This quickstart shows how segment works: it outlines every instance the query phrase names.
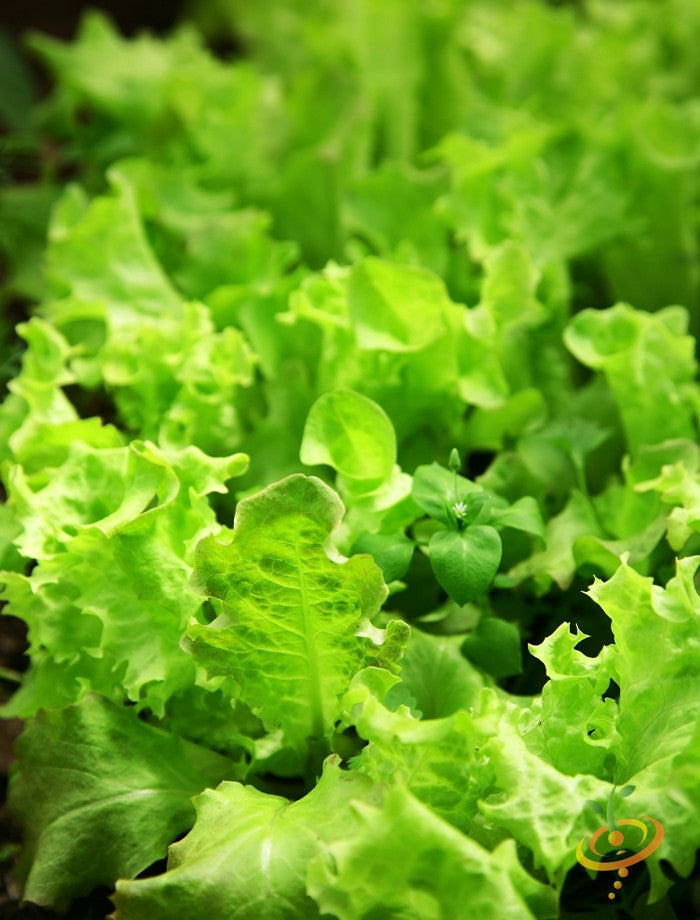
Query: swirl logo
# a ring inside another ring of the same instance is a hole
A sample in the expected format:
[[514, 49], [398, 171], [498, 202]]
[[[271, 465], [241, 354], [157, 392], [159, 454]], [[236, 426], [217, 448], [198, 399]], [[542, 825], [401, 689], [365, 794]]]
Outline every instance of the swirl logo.
[[[591, 808], [606, 819], [606, 823], [595, 831], [586, 842], [585, 836], [579, 843], [576, 852], [578, 862], [585, 867], [597, 871], [616, 871], [619, 877], [613, 884], [614, 890], [607, 895], [610, 900], [614, 900], [617, 892], [622, 888], [622, 880], [628, 876], [628, 867], [641, 862], [657, 849], [664, 837], [664, 829], [660, 822], [648, 816], [644, 816], [640, 819], [623, 819], [615, 821], [613, 806], [616, 793], [624, 797], [631, 795], [635, 786], [626, 786], [619, 790], [613, 786], [608, 802], [607, 816], [599, 804], [595, 802], [586, 802]], [[601, 853], [602, 844], [605, 840], [611, 849]], [[585, 852], [586, 847], [593, 858]]]

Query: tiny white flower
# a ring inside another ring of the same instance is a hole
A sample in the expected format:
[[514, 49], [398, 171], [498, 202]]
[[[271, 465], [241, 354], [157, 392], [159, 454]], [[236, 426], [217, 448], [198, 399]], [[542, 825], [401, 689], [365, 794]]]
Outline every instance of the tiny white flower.
[[459, 501], [453, 504], [452, 509], [457, 518], [462, 519], [466, 513], [467, 509], [466, 505], [463, 501]]

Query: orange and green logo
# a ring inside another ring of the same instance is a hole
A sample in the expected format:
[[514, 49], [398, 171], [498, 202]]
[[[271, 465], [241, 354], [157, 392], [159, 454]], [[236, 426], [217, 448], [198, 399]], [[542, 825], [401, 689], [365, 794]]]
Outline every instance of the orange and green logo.
[[664, 837], [664, 829], [659, 821], [648, 816], [615, 820], [614, 811], [614, 801], [616, 794], [626, 798], [636, 790], [634, 786], [628, 785], [618, 790], [615, 785], [611, 791], [608, 801], [606, 813], [599, 803], [589, 800], [586, 804], [607, 821], [588, 838], [584, 838], [579, 842], [576, 853], [578, 862], [585, 867], [598, 871], [615, 871], [619, 877], [613, 884], [613, 890], [608, 895], [609, 900], [614, 900], [618, 891], [622, 888], [622, 880], [629, 875], [629, 867], [641, 862], [657, 849]]

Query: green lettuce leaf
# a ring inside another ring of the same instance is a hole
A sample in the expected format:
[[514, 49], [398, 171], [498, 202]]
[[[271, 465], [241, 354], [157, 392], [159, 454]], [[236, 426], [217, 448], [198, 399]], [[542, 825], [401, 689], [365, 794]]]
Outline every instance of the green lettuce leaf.
[[[497, 406], [508, 393], [489, 320], [452, 302], [441, 279], [426, 269], [367, 257], [348, 269], [331, 264], [320, 274], [306, 280], [290, 299], [289, 312], [280, 318], [292, 324], [311, 323], [320, 328], [322, 339], [314, 374], [318, 393], [350, 388], [380, 404], [393, 423], [404, 468], [431, 461], [440, 450], [447, 454], [457, 438], [449, 441], [450, 432], [460, 430], [465, 404]], [[415, 306], [417, 320], [406, 311], [406, 299]]]
[[117, 920], [164, 920], [171, 917], [174, 902], [186, 917], [205, 914], [215, 920], [252, 920], [261, 916], [274, 920], [312, 920], [320, 914], [307, 892], [306, 879], [307, 864], [318, 854], [325, 852], [332, 841], [350, 834], [359, 822], [352, 803], [376, 797], [367, 778], [339, 770], [336, 757], [329, 760], [315, 788], [296, 803], [237, 783], [222, 783], [216, 790], [207, 790], [193, 800], [198, 815], [192, 832], [170, 848], [167, 871], [149, 879], [118, 882], [115, 900]]
[[[576, 877], [575, 848], [599, 823], [587, 801], [615, 800], [615, 781], [635, 786], [634, 796], [620, 795], [620, 816], [655, 816], [667, 833], [637, 878], [651, 877], [651, 903], [628, 912], [660, 916], [673, 873], [689, 874], [699, 843], [696, 554], [700, 551], [697, 436], [700, 405], [694, 340], [700, 336], [698, 0], [588, 0], [584, 3], [368, 0], [190, 0], [187, 23], [169, 36], [122, 38], [101, 14], [87, 14], [72, 43], [36, 36], [29, 40], [56, 85], [34, 114], [0, 87], [0, 112], [29, 133], [0, 144], [0, 306], [0, 384], [15, 374], [22, 338], [27, 349], [0, 410], [0, 582], [7, 611], [28, 625], [30, 666], [3, 714], [40, 715], [27, 737], [41, 724], [80, 728], [91, 690], [109, 699], [138, 735], [148, 722], [230, 756], [234, 777], [254, 785], [224, 787], [201, 800], [201, 828], [173, 849], [170, 870], [154, 881], [122, 882], [126, 915], [303, 916], [549, 916], [554, 896]], [[37, 855], [37, 873], [71, 897], [65, 872], [84, 865], [100, 880], [98, 830], [81, 856], [79, 829], [61, 857]], [[27, 839], [41, 822], [30, 809], [34, 760], [39, 785], [49, 754], [36, 739], [22, 758]], [[122, 733], [97, 730], [79, 756], [123, 768]], [[330, 467], [340, 499], [318, 481], [298, 476], [303, 460]], [[693, 884], [675, 884], [674, 913], [695, 915]], [[328, 750], [343, 752], [344, 765], [313, 783]], [[404, 618], [427, 630], [409, 637], [399, 681], [394, 678], [408, 630]], [[294, 804], [252, 788], [297, 795], [304, 782], [310, 795]], [[186, 825], [158, 831], [160, 853]], [[43, 808], [63, 774], [37, 791]], [[454, 447], [464, 464], [438, 467]], [[520, 674], [521, 636], [533, 643]], [[593, 578], [592, 598], [576, 597]]]
[[0, 407], [0, 461], [14, 461], [22, 464], [25, 469], [33, 472], [60, 465], [73, 441], [83, 441], [96, 447], [115, 447], [124, 445], [124, 436], [111, 425], [103, 425], [98, 418], [82, 419], [61, 388], [75, 382], [75, 375], [66, 367], [74, 351], [61, 333], [50, 324], [34, 316], [29, 322], [18, 325], [17, 332], [27, 343], [20, 373], [8, 384], [9, 394]]
[[666, 893], [672, 884], [660, 860], [668, 860], [681, 877], [687, 878], [693, 872], [695, 855], [700, 847], [700, 835], [698, 831], [698, 807], [700, 788], [700, 723], [696, 722], [695, 729], [689, 737], [687, 745], [674, 756], [662, 757], [635, 775], [634, 817], [640, 815], [661, 816], [665, 837], [659, 848], [648, 860], [651, 882], [650, 901], [655, 901]]
[[591, 824], [585, 810], [585, 799], [606, 796], [610, 785], [586, 774], [566, 775], [547, 762], [547, 751], [541, 757], [530, 751], [517, 724], [521, 709], [500, 699], [492, 689], [484, 689], [472, 707], [442, 718], [417, 720], [404, 705], [391, 712], [385, 704], [391, 699], [391, 676], [371, 669], [358, 675], [345, 698], [347, 713], [345, 717], [369, 743], [357, 760], [357, 768], [378, 782], [404, 785], [410, 792], [455, 827], [492, 846], [494, 841], [478, 829], [481, 819], [500, 832], [496, 840], [511, 836], [532, 852], [535, 867], [543, 867], [550, 881], [560, 887], [568, 870], [576, 863], [575, 846]]
[[489, 823], [505, 830], [530, 851], [536, 868], [543, 867], [548, 877], [557, 887], [561, 886], [567, 873], [576, 863], [575, 848], [580, 839], [590, 833], [593, 827], [585, 806], [586, 800], [606, 798], [610, 786], [587, 774], [565, 775], [529, 750], [520, 733], [510, 720], [502, 717], [497, 729], [480, 750], [481, 756], [487, 757], [494, 776], [494, 790], [479, 803], [480, 813]]
[[[129, 699], [162, 715], [165, 699], [192, 683], [195, 677], [194, 664], [178, 645], [189, 618], [199, 610], [202, 600], [189, 589], [190, 570], [184, 560], [151, 534], [118, 534], [110, 540], [95, 529], [74, 537], [68, 550], [40, 563], [28, 577], [14, 572], [5, 574], [3, 596], [9, 603], [6, 612], [21, 617], [29, 626], [30, 649], [35, 656], [34, 669], [66, 667], [60, 682], [75, 702], [92, 689], [117, 702]], [[4, 714], [26, 717], [42, 706], [53, 706], [53, 690], [49, 675], [46, 681], [31, 680], [20, 688], [5, 707]]]
[[[164, 41], [142, 33], [133, 40], [123, 39], [104, 15], [92, 10], [84, 16], [75, 41], [71, 45], [43, 35], [31, 35], [31, 46], [60, 83], [44, 118], [62, 136], [71, 135], [73, 146], [101, 177], [102, 168], [120, 157], [146, 152], [157, 159], [182, 163], [183, 158], [206, 163], [203, 173], [225, 185], [264, 187], [273, 176], [271, 154], [279, 151], [287, 132], [276, 81], [245, 63], [231, 68], [205, 49], [201, 38], [194, 29], [184, 26]], [[87, 121], [79, 116], [81, 111], [91, 113]]]
[[24, 859], [27, 874], [23, 897], [37, 904], [62, 908], [75, 898], [88, 893], [97, 885], [112, 886], [117, 879], [134, 877], [164, 855], [172, 837], [191, 828], [195, 815], [190, 799], [208, 785], [214, 785], [233, 774], [232, 765], [226, 758], [141, 722], [132, 710], [117, 707], [93, 694], [76, 705], [55, 711], [43, 711], [28, 724], [17, 744], [18, 760], [10, 780], [9, 807], [15, 819], [21, 820], [27, 831]]
[[543, 593], [550, 588], [553, 581], [563, 590], [569, 587], [577, 568], [574, 552], [574, 547], [579, 538], [597, 537], [602, 535], [600, 525], [590, 500], [577, 491], [572, 491], [566, 507], [547, 522], [545, 533], [545, 548], [514, 566], [503, 580], [504, 585], [507, 579], [516, 583], [526, 578], [532, 578], [539, 589]]
[[405, 686], [415, 701], [415, 705], [423, 719], [434, 719], [450, 715], [460, 709], [467, 709], [476, 704], [480, 689], [489, 683], [489, 679], [473, 667], [460, 651], [462, 636], [431, 635], [419, 629], [413, 629], [401, 660], [401, 685]]
[[[112, 171], [113, 194], [99, 196], [90, 203], [80, 188], [71, 187], [55, 208], [50, 234], [47, 272], [57, 299], [42, 311], [73, 343], [82, 345], [71, 367], [80, 383], [91, 388], [101, 384], [111, 392], [124, 424], [140, 436], [160, 441], [165, 446], [184, 447], [193, 443], [208, 453], [230, 452], [239, 445], [243, 427], [236, 408], [238, 390], [251, 384], [254, 358], [241, 332], [231, 327], [216, 332], [209, 310], [202, 304], [184, 302], [160, 264], [147, 237], [137, 195], [127, 173]], [[98, 248], [91, 244], [96, 236], [103, 242]]]
[[387, 792], [381, 808], [366, 804], [355, 804], [359, 826], [355, 836], [329, 844], [329, 855], [321, 854], [309, 866], [309, 891], [322, 910], [344, 920], [360, 920], [371, 915], [419, 920], [458, 916], [467, 908], [485, 918], [512, 918], [516, 920], [557, 916], [556, 899], [551, 889], [529, 876], [518, 861], [512, 841], [490, 852], [454, 829], [399, 786]]
[[399, 705], [395, 712], [387, 708], [387, 703], [399, 688], [393, 675], [370, 668], [357, 674], [344, 700], [346, 710], [345, 721], [354, 726], [360, 737], [370, 742], [355, 760], [356, 768], [377, 782], [393, 786], [402, 785], [444, 819], [466, 833], [477, 814], [479, 799], [489, 791], [493, 782], [493, 773], [488, 762], [479, 751], [484, 739], [482, 727], [468, 711], [460, 709], [447, 716], [423, 720], [415, 717], [405, 705]]
[[625, 304], [618, 304], [606, 310], [583, 310], [572, 320], [565, 333], [565, 342], [570, 351], [584, 364], [603, 373], [616, 399], [630, 451], [634, 455], [641, 446], [675, 438], [694, 438], [694, 407], [690, 382], [696, 374], [693, 339], [686, 334], [688, 318], [686, 310], [678, 307], [669, 307], [654, 314], [644, 313]]
[[277, 241], [270, 236], [271, 216], [260, 209], [236, 206], [236, 197], [232, 188], [211, 189], [195, 163], [188, 169], [136, 157], [120, 161], [109, 169], [108, 175], [113, 186], [125, 185], [132, 188], [151, 243], [160, 263], [185, 297], [203, 300], [221, 287], [234, 287], [244, 293], [251, 287], [258, 290], [274, 285], [298, 258], [298, 248], [293, 241]]
[[615, 640], [614, 677], [620, 688], [620, 711], [616, 723], [619, 740], [616, 748], [615, 780], [623, 783], [655, 761], [679, 752], [687, 747], [700, 714], [700, 706], [696, 686], [700, 657], [699, 598], [694, 585], [694, 577], [700, 560], [695, 556], [678, 561], [676, 574], [663, 589], [653, 583], [653, 579], [641, 576], [629, 566], [623, 564], [607, 582], [595, 581], [589, 593], [611, 619]]
[[391, 261], [422, 265], [444, 276], [448, 268], [450, 255], [444, 245], [445, 228], [435, 213], [434, 206], [438, 194], [445, 184], [441, 173], [416, 169], [407, 163], [385, 162], [376, 169], [350, 184], [345, 200], [345, 216], [350, 239], [347, 249], [352, 252], [366, 250]]
[[377, 488], [391, 475], [396, 459], [396, 439], [393, 427], [386, 413], [373, 401], [351, 390], [336, 390], [320, 397], [312, 406], [307, 419], [300, 451], [301, 462], [307, 465], [330, 464], [355, 490], [370, 492]]
[[198, 545], [195, 566], [197, 586], [207, 595], [218, 600], [219, 617], [210, 624], [190, 622], [188, 648], [195, 660], [213, 674], [233, 677], [240, 689], [240, 696], [262, 720], [269, 731], [281, 726], [288, 744], [304, 757], [311, 739], [322, 742], [341, 713], [340, 697], [359, 668], [376, 661], [394, 670], [409, 627], [393, 620], [385, 632], [372, 626], [369, 619], [377, 613], [387, 593], [379, 570], [369, 556], [355, 556], [347, 560], [329, 555], [326, 542], [342, 517], [343, 507], [337, 496], [317, 478], [296, 474], [239, 503], [231, 543], [222, 544], [212, 536]]
[[351, 322], [356, 330], [358, 345], [365, 350], [379, 350], [387, 352], [409, 352], [421, 350], [443, 336], [445, 332], [443, 313], [450, 303], [440, 278], [424, 270], [407, 266], [398, 267], [382, 260], [367, 258], [357, 265], [351, 273], [348, 290], [348, 306]]
[[21, 551], [39, 560], [31, 573], [9, 572], [3, 575], [2, 597], [8, 602], [7, 612], [26, 621], [34, 660], [28, 679], [7, 705], [5, 713], [28, 716], [42, 706], [52, 708], [56, 670], [64, 669], [56, 683], [62, 694], [61, 703], [77, 701], [92, 689], [117, 702], [128, 699], [161, 715], [168, 696], [184, 690], [196, 678], [193, 662], [180, 647], [180, 639], [189, 620], [201, 609], [201, 599], [189, 585], [194, 544], [206, 534], [220, 531], [206, 495], [225, 490], [224, 482], [246, 470], [246, 455], [210, 459], [195, 447], [162, 453], [153, 445], [136, 442], [126, 447], [97, 450], [77, 442], [70, 447], [65, 461], [49, 478], [43, 473], [26, 474], [17, 466], [9, 480], [9, 504], [22, 531], [14, 539]]
[[619, 708], [612, 698], [603, 699], [614, 673], [614, 648], [607, 646], [594, 659], [585, 655], [575, 647], [587, 637], [578, 628], [572, 633], [567, 622], [562, 624], [537, 646], [529, 645], [530, 653], [544, 663], [549, 679], [533, 708], [532, 719], [536, 716], [537, 726], [525, 734], [525, 741], [531, 749], [561, 772], [570, 775], [583, 772], [608, 781], [612, 779], [610, 749], [620, 739], [615, 725]]
[[[539, 647], [530, 650], [546, 664], [549, 681], [533, 708], [520, 714], [524, 742], [538, 757], [572, 776], [582, 770], [619, 784], [631, 782], [636, 794], [628, 807], [636, 815], [650, 815], [662, 821], [667, 831], [659, 847], [646, 860], [652, 879], [650, 901], [658, 901], [672, 883], [662, 868], [662, 860], [669, 860], [682, 876], [690, 872], [698, 842], [696, 793], [700, 768], [700, 749], [698, 745], [698, 701], [695, 689], [700, 634], [697, 624], [699, 599], [693, 582], [699, 559], [693, 556], [678, 562], [676, 575], [662, 588], [623, 563], [608, 581], [595, 581], [589, 592], [611, 619], [615, 643], [606, 647], [594, 658], [589, 658], [574, 648], [585, 637], [580, 631], [572, 635], [565, 623]], [[619, 702], [602, 697], [612, 679], [619, 688]], [[487, 800], [481, 806], [490, 821], [496, 818]], [[526, 781], [512, 776], [513, 785], [525, 789]], [[491, 757], [498, 775], [498, 758]], [[599, 792], [595, 797], [601, 802], [606, 797]]]
[[[670, 510], [664, 522], [668, 542], [674, 551], [680, 556], [684, 555], [684, 549], [689, 542], [693, 534], [700, 530], [700, 481], [691, 457], [678, 460], [662, 467], [658, 476], [636, 484], [635, 488], [641, 495], [642, 500], [649, 502], [649, 492], [658, 493], [664, 505], [670, 506]], [[673, 459], [680, 456], [680, 449], [675, 449]]]

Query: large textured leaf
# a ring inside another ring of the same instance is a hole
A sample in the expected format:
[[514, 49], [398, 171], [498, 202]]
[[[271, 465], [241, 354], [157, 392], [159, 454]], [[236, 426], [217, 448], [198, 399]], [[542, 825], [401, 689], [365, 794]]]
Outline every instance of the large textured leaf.
[[622, 565], [612, 578], [605, 582], [596, 581], [589, 592], [610, 618], [615, 639], [615, 679], [620, 687], [620, 712], [616, 725], [621, 737], [615, 748], [618, 758], [615, 770], [616, 782], [624, 782], [658, 759], [674, 755], [687, 747], [700, 715], [700, 695], [697, 688], [700, 675], [700, 600], [693, 582], [700, 557], [690, 557], [677, 562], [677, 573], [663, 589], [628, 566]]
[[59, 906], [99, 885], [112, 886], [118, 877], [133, 877], [163, 856], [172, 838], [190, 827], [195, 817], [190, 799], [208, 785], [214, 785], [233, 774], [233, 765], [225, 758], [139, 721], [134, 711], [116, 707], [99, 697], [91, 695], [80, 703], [57, 711], [43, 711], [30, 723], [16, 745], [19, 762], [11, 778], [9, 800], [12, 815], [23, 825], [27, 847], [26, 862], [31, 862], [23, 897], [38, 904]]
[[349, 803], [372, 794], [372, 785], [365, 777], [339, 770], [336, 761], [327, 763], [319, 783], [304, 799], [291, 803], [279, 796], [265, 794], [251, 787], [229, 782], [223, 783], [215, 790], [208, 790], [196, 798], [197, 819], [193, 829], [186, 838], [171, 847], [167, 873], [143, 880], [119, 882], [114, 900], [117, 907], [116, 920], [172, 920], [174, 910], [182, 918], [206, 918], [213, 920], [313, 920], [319, 916], [318, 909], [306, 892], [306, 871], [309, 860], [325, 850], [329, 842], [351, 833], [358, 821]]
[[330, 844], [330, 858], [320, 856], [310, 865], [309, 890], [322, 909], [340, 920], [366, 920], [374, 917], [395, 920], [441, 920], [453, 917], [478, 917], [484, 920], [524, 920], [534, 917], [549, 918], [558, 915], [554, 892], [527, 874], [518, 861], [513, 843], [507, 842], [490, 852], [453, 828], [399, 786], [387, 792], [382, 809], [364, 804], [355, 805], [361, 827], [353, 837]]
[[492, 735], [479, 751], [486, 758], [495, 776], [495, 791], [480, 802], [479, 808], [488, 823], [504, 829], [533, 853], [535, 866], [544, 868], [551, 882], [561, 885], [568, 870], [575, 865], [575, 848], [578, 841], [593, 829], [584, 803], [590, 799], [606, 799], [610, 786], [591, 776], [583, 774], [565, 775], [548, 763], [545, 755], [541, 758], [529, 752], [520, 733], [503, 713], [495, 729], [499, 710], [503, 707], [487, 697], [492, 691], [486, 690], [482, 692], [488, 704], [481, 716], [487, 716], [485, 725], [492, 725]]
[[338, 496], [318, 479], [295, 474], [238, 504], [232, 542], [225, 546], [210, 537], [201, 542], [196, 553], [195, 576], [204, 593], [221, 600], [221, 615], [209, 625], [192, 622], [188, 630], [191, 652], [211, 673], [230, 675], [239, 683], [241, 698], [258, 714], [269, 730], [282, 726], [288, 743], [303, 752], [308, 738], [324, 738], [340, 713], [339, 697], [360, 667], [379, 661], [392, 667], [409, 627], [394, 620], [385, 633], [372, 627], [368, 619], [377, 613], [386, 593], [381, 572], [369, 556], [355, 556], [347, 560], [329, 557], [326, 547], [329, 536], [341, 519], [343, 508]]

